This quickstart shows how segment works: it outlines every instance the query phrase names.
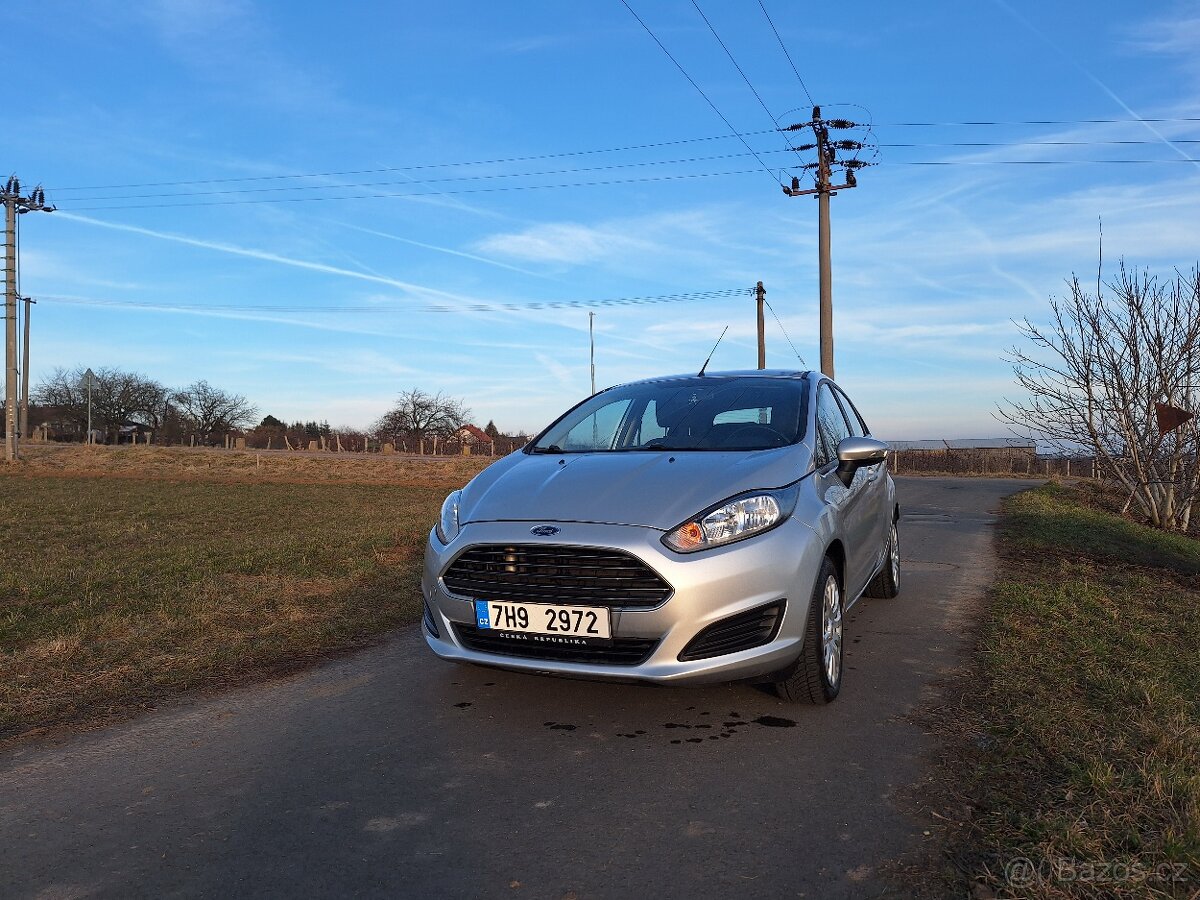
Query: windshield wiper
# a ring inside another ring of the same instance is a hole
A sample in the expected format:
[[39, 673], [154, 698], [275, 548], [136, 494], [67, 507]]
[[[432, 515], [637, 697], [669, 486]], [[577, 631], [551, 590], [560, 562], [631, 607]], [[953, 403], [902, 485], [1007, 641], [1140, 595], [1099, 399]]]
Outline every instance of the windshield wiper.
[[564, 451], [556, 444], [552, 444], [547, 447], [538, 447], [536, 446], [531, 449], [531, 453], [563, 453]]

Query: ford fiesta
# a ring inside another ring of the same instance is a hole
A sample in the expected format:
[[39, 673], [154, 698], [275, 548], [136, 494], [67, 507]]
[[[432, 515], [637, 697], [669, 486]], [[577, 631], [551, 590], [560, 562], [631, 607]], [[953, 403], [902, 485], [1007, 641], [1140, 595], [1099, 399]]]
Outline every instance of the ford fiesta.
[[834, 382], [815, 372], [754, 371], [659, 378], [609, 388], [573, 407], [523, 449], [495, 463], [447, 498], [427, 546], [423, 577], [425, 635], [432, 650], [443, 659], [570, 676], [677, 684], [754, 679], [772, 682], [784, 699], [824, 703], [838, 696], [843, 676], [843, 615], [859, 596], [892, 597], [899, 592], [898, 508], [884, 444], [874, 439], [855, 406]]

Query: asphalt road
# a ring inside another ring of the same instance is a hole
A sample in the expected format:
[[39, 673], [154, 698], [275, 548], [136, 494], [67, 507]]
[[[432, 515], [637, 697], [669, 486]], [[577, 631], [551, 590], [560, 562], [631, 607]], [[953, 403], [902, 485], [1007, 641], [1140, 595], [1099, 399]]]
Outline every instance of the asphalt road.
[[751, 685], [672, 689], [581, 682], [449, 665], [430, 656], [416, 627], [386, 644], [284, 681], [176, 705], [129, 723], [51, 745], [25, 745], [0, 757], [0, 896], [37, 898], [163, 896], [345, 896], [511, 898], [902, 897], [880, 868], [928, 837], [906, 794], [922, 777], [930, 739], [905, 718], [962, 650], [962, 628], [992, 571], [991, 516], [1001, 497], [1033, 483], [1009, 480], [901, 478], [903, 581], [898, 599], [859, 601], [848, 617], [844, 688], [837, 703], [823, 708], [789, 706]]

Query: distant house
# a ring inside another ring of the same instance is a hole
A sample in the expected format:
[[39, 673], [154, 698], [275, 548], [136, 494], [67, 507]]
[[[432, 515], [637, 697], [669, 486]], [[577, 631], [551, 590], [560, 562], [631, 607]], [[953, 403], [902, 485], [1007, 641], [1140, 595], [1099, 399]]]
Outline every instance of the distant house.
[[471, 424], [467, 424], [459, 428], [455, 435], [456, 439], [465, 445], [471, 445], [478, 444], [487, 445], [493, 443], [493, 439], [484, 431], [476, 426]]

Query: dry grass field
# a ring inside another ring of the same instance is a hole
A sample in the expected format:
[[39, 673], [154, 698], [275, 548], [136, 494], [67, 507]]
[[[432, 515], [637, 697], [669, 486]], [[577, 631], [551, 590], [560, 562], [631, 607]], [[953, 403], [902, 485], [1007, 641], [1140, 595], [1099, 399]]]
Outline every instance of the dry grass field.
[[953, 833], [950, 881], [932, 884], [936, 896], [1064, 898], [1198, 898], [1200, 890], [1200, 542], [1190, 537], [1156, 531], [1117, 515], [1125, 495], [1087, 482], [1073, 485], [1050, 484], [1005, 500], [1000, 533], [1001, 566], [979, 633], [974, 671], [939, 710], [940, 730], [949, 747], [944, 775], [953, 786], [943, 819]]
[[419, 569], [424, 542], [445, 493], [463, 484], [491, 460], [157, 448], [24, 447], [24, 460], [0, 468], [0, 689], [0, 741], [61, 726], [112, 720], [184, 692], [201, 691], [283, 672], [373, 640], [390, 629], [419, 619]]

